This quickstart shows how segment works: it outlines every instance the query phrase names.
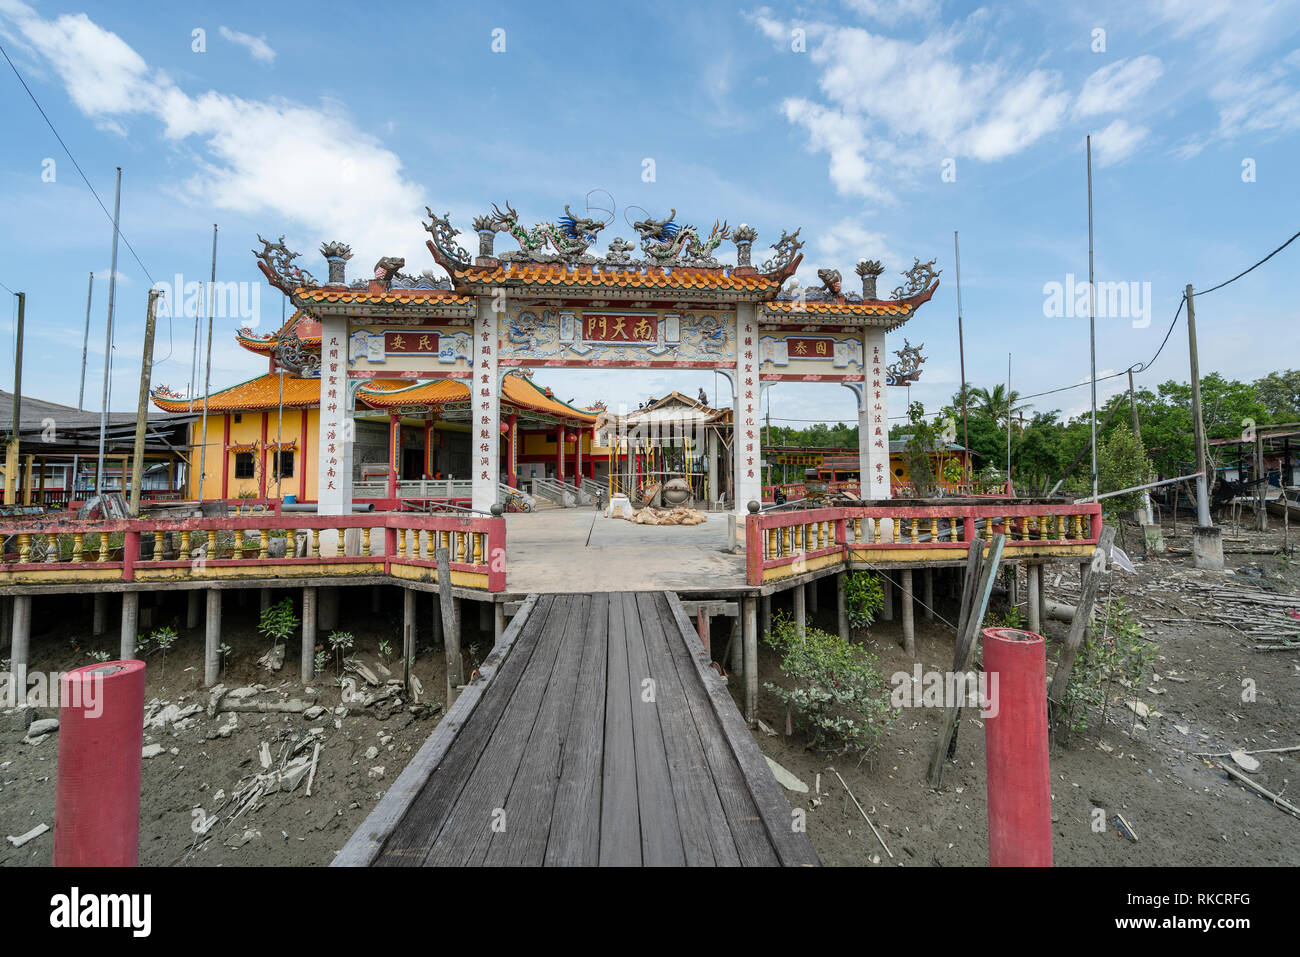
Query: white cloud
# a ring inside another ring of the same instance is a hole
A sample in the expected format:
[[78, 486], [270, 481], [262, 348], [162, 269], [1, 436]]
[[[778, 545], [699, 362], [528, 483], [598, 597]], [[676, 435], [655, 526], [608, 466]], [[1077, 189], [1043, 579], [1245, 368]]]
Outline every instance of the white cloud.
[[866, 18], [889, 24], [894, 24], [904, 20], [931, 20], [939, 13], [939, 0], [845, 0], [846, 6]]
[[277, 53], [266, 43], [265, 36], [253, 36], [249, 34], [231, 30], [222, 24], [219, 28], [220, 35], [227, 40], [247, 49], [254, 59], [268, 64], [274, 62]]
[[819, 234], [816, 243], [822, 261], [814, 264], [810, 274], [814, 275], [817, 268], [839, 268], [842, 273], [845, 291], [856, 291], [861, 285], [853, 268], [860, 259], [878, 259], [886, 268], [886, 273], [880, 279], [880, 285], [885, 286], [889, 273], [896, 273], [902, 265], [902, 258], [889, 247], [884, 234], [868, 230], [852, 219], [845, 218], [831, 225]]
[[[838, 192], [880, 202], [892, 200], [896, 187], [929, 169], [937, 179], [944, 159], [964, 157], [991, 162], [1019, 152], [1061, 126], [1071, 99], [1056, 71], [1021, 68], [1009, 60], [960, 63], [957, 50], [968, 38], [962, 25], [932, 33], [919, 41], [892, 39], [860, 28], [804, 23], [811, 44], [809, 57], [820, 72], [818, 81], [826, 102], [793, 97], [781, 104], [786, 119], [808, 131], [810, 148], [828, 153], [831, 179]], [[791, 29], [764, 10], [749, 18], [777, 45], [786, 42]]]
[[[399, 255], [422, 246], [423, 189], [404, 177], [400, 158], [373, 136], [358, 128], [344, 109], [335, 104], [308, 106], [284, 100], [249, 100], [212, 90], [192, 97], [161, 72], [152, 69], [124, 40], [80, 14], [45, 20], [24, 4], [0, 0], [0, 8], [35, 51], [54, 69], [77, 108], [100, 124], [123, 124], [142, 115], [161, 121], [165, 139], [177, 146], [198, 147], [195, 173], [172, 189], [181, 201], [266, 219], [264, 235], [303, 234], [304, 262], [310, 270], [316, 242], [336, 238], [351, 243], [365, 271], [381, 255]], [[409, 263], [427, 263], [427, 256], [408, 255]]]
[[1081, 116], [1090, 116], [1127, 109], [1160, 78], [1164, 71], [1160, 58], [1149, 55], [1143, 55], [1132, 59], [1122, 59], [1097, 70], [1087, 78], [1075, 104], [1075, 112]]
[[1211, 96], [1219, 103], [1220, 133], [1229, 138], [1248, 133], [1287, 133], [1300, 129], [1300, 91], [1294, 83], [1294, 74], [1300, 66], [1300, 49], [1265, 70], [1256, 73], [1233, 76], [1218, 83], [1211, 89]]
[[1146, 127], [1133, 125], [1122, 119], [1116, 119], [1101, 131], [1092, 135], [1092, 146], [1094, 162], [1100, 167], [1115, 165], [1133, 155], [1146, 139], [1150, 132]]

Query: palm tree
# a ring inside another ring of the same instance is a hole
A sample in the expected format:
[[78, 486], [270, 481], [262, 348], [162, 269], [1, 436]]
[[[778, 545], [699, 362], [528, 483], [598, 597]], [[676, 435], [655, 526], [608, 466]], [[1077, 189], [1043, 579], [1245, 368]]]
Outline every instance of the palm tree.
[[1008, 394], [1005, 385], [997, 384], [990, 390], [983, 388], [970, 388], [968, 393], [971, 404], [979, 413], [987, 416], [1002, 427], [1008, 427], [1009, 421], [1013, 419], [1017, 413], [1028, 407], [1028, 403], [1019, 402], [1020, 392], [1013, 390]]

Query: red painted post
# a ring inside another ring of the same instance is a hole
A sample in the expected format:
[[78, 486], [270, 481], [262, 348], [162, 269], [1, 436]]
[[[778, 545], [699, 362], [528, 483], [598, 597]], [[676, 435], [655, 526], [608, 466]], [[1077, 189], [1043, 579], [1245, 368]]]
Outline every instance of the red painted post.
[[88, 665], [60, 676], [60, 725], [54, 822], [54, 866], [120, 867], [137, 865], [142, 763], [142, 744], [146, 670], [143, 662], [131, 660]]
[[989, 845], [990, 866], [1052, 866], [1051, 804], [1047, 714], [1045, 643], [1043, 636], [1011, 628], [986, 628], [982, 633], [987, 700], [985, 715]]

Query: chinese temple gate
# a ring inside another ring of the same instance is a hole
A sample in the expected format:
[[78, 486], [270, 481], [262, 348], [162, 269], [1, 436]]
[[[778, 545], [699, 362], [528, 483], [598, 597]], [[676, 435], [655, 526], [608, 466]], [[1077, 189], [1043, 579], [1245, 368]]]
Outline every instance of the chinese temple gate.
[[[292, 264], [297, 255], [265, 240], [259, 268], [302, 315], [319, 324], [320, 453], [316, 460], [319, 513], [345, 514], [353, 501], [354, 413], [358, 400], [376, 406], [419, 405], [441, 380], [460, 380], [468, 391], [463, 400], [471, 428], [472, 508], [485, 512], [499, 501], [501, 442], [505, 433], [507, 472], [513, 477], [517, 437], [508, 414], [503, 424], [503, 376], [537, 368], [646, 368], [713, 370], [729, 378], [734, 398], [733, 508], [739, 514], [763, 495], [758, 414], [762, 389], [780, 381], [827, 382], [849, 387], [859, 399], [860, 471], [865, 499], [890, 498], [886, 333], [903, 325], [939, 285], [932, 264], [916, 263], [889, 299], [876, 295], [879, 262], [858, 262], [862, 293], [842, 291], [839, 271], [820, 270], [820, 285], [804, 289], [794, 277], [802, 258], [799, 230], [782, 234], [761, 266], [750, 261], [757, 231], [716, 222], [708, 233], [670, 217], [635, 222], [640, 248], [616, 236], [602, 256], [591, 251], [606, 223], [572, 214], [525, 229], [509, 204], [473, 221], [479, 240], [477, 256], [461, 247], [449, 218], [428, 213], [429, 251], [447, 278], [416, 281], [399, 273], [405, 261], [387, 257], [376, 263], [373, 279], [348, 284], [344, 278], [350, 247], [338, 242], [322, 245], [330, 276], [323, 284]], [[736, 266], [722, 265], [713, 255], [724, 240], [736, 245]], [[496, 253], [496, 233], [513, 236], [520, 249]]]

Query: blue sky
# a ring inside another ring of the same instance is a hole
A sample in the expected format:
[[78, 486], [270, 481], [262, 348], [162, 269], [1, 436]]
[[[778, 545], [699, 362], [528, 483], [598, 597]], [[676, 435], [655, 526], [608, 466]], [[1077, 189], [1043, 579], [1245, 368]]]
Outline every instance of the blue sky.
[[[1136, 285], [1138, 309], [1097, 320], [1099, 375], [1151, 359], [1188, 283], [1204, 289], [1240, 271], [1300, 228], [1300, 1], [1245, 4], [1224, 0], [976, 5], [925, 0], [868, 0], [769, 6], [702, 3], [491, 5], [422, 3], [393, 14], [350, 4], [75, 4], [0, 0], [0, 41], [110, 210], [115, 166], [123, 166], [122, 231], [155, 281], [207, 279], [213, 222], [220, 224], [218, 279], [259, 284], [251, 252], [257, 237], [285, 234], [306, 268], [323, 278], [322, 240], [348, 240], [356, 252], [349, 276], [363, 276], [381, 255], [405, 255], [408, 273], [432, 267], [419, 221], [427, 204], [470, 233], [470, 218], [508, 200], [531, 223], [612, 193], [618, 216], [602, 237], [631, 236], [622, 215], [635, 207], [708, 227], [716, 218], [756, 226], [761, 249], [798, 225], [807, 244], [799, 279], [812, 286], [819, 266], [839, 267], [851, 289], [858, 258], [883, 258], [885, 292], [915, 257], [938, 260], [943, 286], [891, 345], [924, 343], [928, 362], [910, 397], [935, 411], [959, 386], [952, 231], [960, 230], [968, 379], [983, 385], [1004, 381], [1010, 351], [1014, 388], [1029, 394], [1088, 379], [1087, 315], [1052, 315], [1045, 286], [1088, 276], [1084, 136], [1093, 138], [1097, 281]], [[88, 272], [96, 274], [85, 404], [99, 408], [111, 226], [8, 65], [0, 61], [0, 284], [28, 292], [25, 393], [76, 404]], [[1245, 379], [1295, 365], [1297, 243], [1251, 276], [1197, 303], [1203, 369]], [[125, 245], [120, 251], [112, 407], [134, 408], [148, 279]], [[564, 398], [635, 403], [649, 394], [714, 388], [712, 374], [544, 373]], [[773, 422], [852, 419], [853, 396], [837, 386], [780, 385], [769, 392]], [[154, 381], [184, 391], [190, 381], [193, 316], [161, 320]], [[262, 363], [232, 343], [240, 317], [219, 317], [213, 342], [213, 388], [257, 375]], [[1186, 328], [1181, 323], [1141, 385], [1187, 376]], [[12, 382], [12, 308], [6, 295], [0, 326], [0, 388]], [[258, 328], [278, 324], [281, 296], [260, 282]], [[1038, 408], [1087, 409], [1087, 387], [1040, 400]], [[1103, 397], [1121, 388], [1119, 378], [1099, 386]]]

